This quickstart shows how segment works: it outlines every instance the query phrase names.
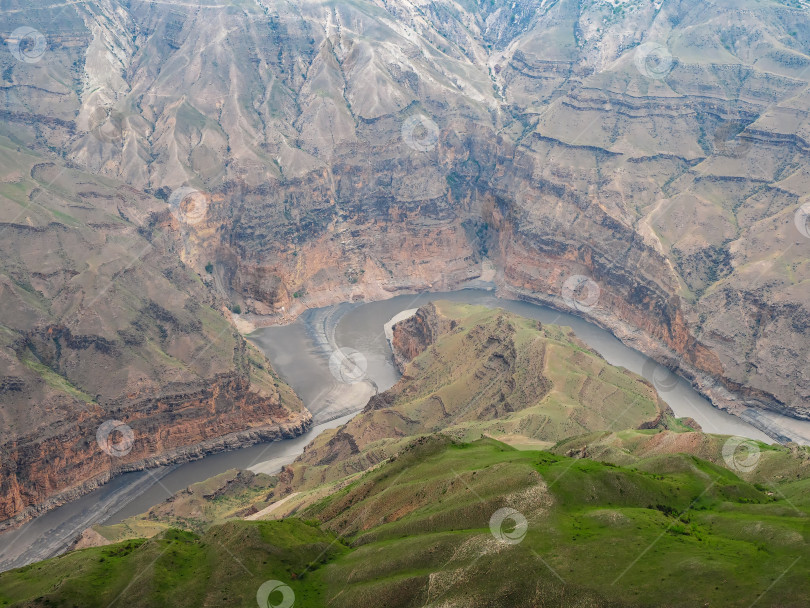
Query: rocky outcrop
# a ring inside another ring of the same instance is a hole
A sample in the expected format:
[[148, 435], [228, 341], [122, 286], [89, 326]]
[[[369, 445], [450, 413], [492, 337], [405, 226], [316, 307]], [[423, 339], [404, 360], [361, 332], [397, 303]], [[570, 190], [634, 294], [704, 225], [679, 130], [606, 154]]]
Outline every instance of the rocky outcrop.
[[[176, 217], [160, 221], [159, 201], [127, 187], [115, 188], [56, 163], [42, 163], [38, 157], [3, 148], [21, 166], [15, 187], [29, 195], [37, 211], [5, 225], [0, 247], [0, 300], [4, 313], [0, 335], [0, 528], [15, 524], [85, 493], [121, 473], [198, 458], [210, 452], [300, 435], [311, 426], [311, 415], [290, 388], [279, 379], [262, 353], [237, 334], [223, 310], [223, 303], [175, 254], [183, 244], [182, 228]], [[111, 449], [103, 439], [107, 428], [112, 442], [131, 439], [131, 444]], [[133, 434], [129, 437], [115, 429], [121, 425]]]
[[363, 411], [338, 429], [325, 432], [314, 439], [292, 465], [285, 467], [272, 494], [274, 498], [369, 469], [391, 457], [416, 436], [440, 433], [459, 439], [520, 435], [528, 442], [538, 440], [553, 443], [569, 436], [605, 429], [617, 430], [617, 413], [621, 411], [621, 423], [633, 428], [651, 428], [663, 423], [666, 406], [649, 383], [639, 376], [612, 366], [578, 342], [572, 331], [534, 321], [496, 309], [485, 309], [442, 301], [421, 307], [414, 316], [394, 326], [401, 356], [412, 356], [400, 381], [388, 390], [371, 398]]
[[[0, 448], [3, 475], [0, 508], [3, 526], [13, 525], [73, 499], [105, 483], [118, 474], [198, 459], [207, 454], [248, 446], [261, 442], [293, 438], [307, 431], [313, 423], [309, 412], [292, 412], [282, 403], [279, 395], [262, 395], [252, 391], [248, 380], [235, 374], [227, 374], [186, 394], [149, 398], [124, 404], [107, 413], [93, 412], [81, 417], [77, 425], [63, 425], [46, 438], [27, 437], [5, 443]], [[132, 429], [134, 440], [129, 451], [121, 456], [105, 454], [96, 438], [97, 428], [112, 417], [119, 420]]]
[[392, 329], [393, 333], [391, 343], [395, 363], [403, 374], [407, 363], [423, 352], [438, 339], [440, 335], [455, 327], [455, 321], [446, 318], [438, 314], [434, 304], [430, 303], [419, 308], [414, 315], [395, 324]]
[[[206, 312], [240, 305], [243, 325], [288, 322], [308, 308], [346, 301], [382, 299], [400, 293], [459, 288], [493, 265], [500, 294], [543, 302], [587, 317], [682, 374], [725, 409], [766, 408], [799, 417], [810, 417], [808, 229], [795, 219], [807, 193], [809, 114], [802, 93], [807, 87], [808, 12], [781, 3], [630, 0], [622, 3], [494, 2], [468, 9], [442, 0], [423, 10], [402, 2], [300, 3], [297, 12], [274, 0], [232, 11], [225, 4], [122, 4], [113, 0], [30, 12], [21, 0], [8, 5], [48, 34], [47, 63], [26, 63], [5, 52], [0, 58], [6, 104], [3, 117], [16, 137], [4, 152], [25, 159], [0, 180], [17, 184], [27, 207], [5, 225], [2, 303], [12, 338], [3, 343], [0, 391], [13, 404], [25, 403], [46, 418], [75, 418], [83, 403], [104, 403], [123, 394], [161, 394], [163, 373], [188, 364], [221, 330]], [[230, 372], [231, 341], [180, 375], [180, 383]], [[128, 184], [105, 190], [86, 175], [65, 189], [60, 156], [74, 167]], [[172, 193], [194, 188], [200, 213], [171, 215]], [[582, 277], [595, 282], [597, 299], [585, 304], [563, 291]], [[43, 429], [14, 407], [3, 420], [21, 420], [12, 435], [22, 428]], [[113, 299], [103, 291], [112, 276], [127, 282]], [[177, 242], [150, 252], [165, 231], [176, 235]], [[74, 193], [60, 201], [44, 184]], [[144, 249], [150, 273], [133, 263]], [[68, 324], [61, 317], [81, 309]]]

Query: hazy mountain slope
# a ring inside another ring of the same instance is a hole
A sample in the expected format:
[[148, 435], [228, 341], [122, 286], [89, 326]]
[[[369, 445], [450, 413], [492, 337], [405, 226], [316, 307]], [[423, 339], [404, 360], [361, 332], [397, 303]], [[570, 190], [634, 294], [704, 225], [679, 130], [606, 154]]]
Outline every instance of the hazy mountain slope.
[[694, 457], [683, 457], [683, 469], [645, 471], [531, 451], [519, 452], [490, 439], [462, 445], [436, 437], [415, 443], [399, 457], [301, 514], [301, 518], [272, 522], [230, 522], [200, 535], [172, 530], [158, 538], [84, 550], [0, 575], [0, 598], [9, 606], [61, 605], [108, 606], [123, 602], [135, 606], [255, 605], [258, 596], [278, 606], [282, 595], [263, 596], [263, 583], [288, 586], [296, 606], [693, 606], [705, 603], [747, 607], [755, 597], [762, 606], [802, 606], [807, 590], [806, 507], [794, 508], [717, 467]]
[[288, 317], [309, 306], [356, 298], [380, 298], [399, 290], [448, 288], [479, 274], [484, 256], [495, 261], [501, 292], [570, 307], [560, 293], [572, 275], [589, 275], [601, 288], [596, 303], [575, 306], [638, 348], [681, 369], [723, 406], [739, 409], [741, 395], [748, 404], [806, 417], [810, 383], [807, 373], [808, 231], [795, 218], [808, 189], [807, 94], [810, 46], [808, 7], [802, 2], [601, 1], [551, 0], [471, 4], [361, 1], [348, 4], [246, 0], [234, 3], [133, 1], [34, 6], [14, 0], [7, 3], [8, 25], [28, 24], [45, 32], [49, 47], [40, 62], [28, 64], [3, 54], [4, 117], [18, 138], [60, 153], [91, 171], [120, 177], [134, 186], [164, 193], [184, 184], [222, 196], [192, 228], [185, 256], [199, 271], [208, 259], [216, 261], [217, 284], [246, 311]]
[[[223, 436], [239, 432], [226, 441], [231, 445], [298, 434], [308, 427], [311, 417], [293, 391], [277, 377], [264, 356], [237, 333], [198, 275], [179, 261], [181, 215], [174, 216], [163, 209], [163, 203], [125, 185], [88, 174], [17, 147], [8, 139], [0, 138], [1, 225], [0, 302], [5, 313], [0, 323], [0, 520], [20, 519], [108, 480], [115, 473], [188, 458], [224, 446]], [[129, 444], [121, 429], [103, 432], [105, 422], [118, 420], [130, 428]], [[107, 438], [114, 444], [104, 451]]]

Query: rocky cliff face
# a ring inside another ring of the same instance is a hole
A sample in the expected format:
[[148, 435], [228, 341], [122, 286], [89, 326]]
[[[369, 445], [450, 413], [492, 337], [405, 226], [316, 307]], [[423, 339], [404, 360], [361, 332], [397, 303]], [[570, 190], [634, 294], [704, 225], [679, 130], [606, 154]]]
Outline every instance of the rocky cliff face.
[[105, 483], [120, 473], [198, 459], [206, 454], [253, 445], [259, 442], [293, 438], [307, 431], [312, 424], [309, 412], [290, 412], [278, 396], [270, 397], [251, 391], [247, 379], [230, 374], [201, 384], [201, 389], [182, 395], [154, 396], [139, 402], [128, 402], [115, 413], [133, 432], [132, 450], [125, 454], [106, 454], [95, 440], [97, 431], [109, 418], [108, 412], [94, 412], [82, 416], [77, 424], [64, 424], [48, 430], [56, 433], [45, 438], [26, 436], [2, 445], [4, 479], [0, 513], [3, 517], [2, 527], [13, 525], [77, 497]]
[[[810, 59], [810, 19], [804, 3], [607, 1], [529, 0], [465, 8], [442, 0], [424, 5], [405, 0], [343, 4], [257, 0], [242, 5], [103, 1], [29, 9], [29, 3], [11, 2], [8, 14], [41, 32], [48, 45], [38, 62], [19, 60], [10, 52], [1, 56], [5, 106], [0, 131], [16, 146], [125, 183], [141, 194], [103, 223], [118, 227], [120, 214], [149, 228], [173, 228], [183, 241], [170, 252], [207, 280], [210, 297], [242, 306], [244, 321], [268, 323], [287, 321], [307, 308], [347, 300], [384, 298], [402, 291], [450, 289], [480, 275], [485, 262], [495, 264], [498, 288], [506, 295], [546, 302], [589, 317], [692, 379], [724, 407], [756, 406], [808, 418], [810, 398], [808, 315], [810, 240], [804, 207], [810, 182], [807, 90]], [[48, 260], [22, 299], [56, 292], [60, 284], [76, 282], [76, 268], [59, 257]], [[32, 236], [43, 226], [7, 203], [12, 230]], [[139, 253], [139, 242], [120, 242], [118, 273]], [[83, 318], [87, 325], [101, 325], [117, 313], [109, 308]], [[5, 200], [16, 201], [14, 169], [3, 177]], [[85, 368], [82, 383], [121, 381]], [[144, 301], [142, 315], [171, 330]], [[5, 387], [13, 391], [19, 374], [10, 370]], [[51, 177], [34, 173], [42, 190]], [[81, 353], [106, 348], [98, 340]], [[71, 327], [71, 337], [94, 333]], [[180, 222], [167, 213], [181, 208]], [[64, 227], [62, 216], [47, 221]]]
[[407, 363], [423, 352], [438, 339], [440, 335], [456, 327], [456, 321], [444, 317], [438, 313], [434, 304], [430, 303], [419, 308], [414, 315], [395, 324], [392, 328], [393, 334], [391, 344], [395, 363], [403, 374]]
[[3, 207], [0, 301], [4, 310], [0, 346], [0, 527], [18, 522], [102, 484], [121, 472], [196, 458], [207, 452], [300, 434], [310, 426], [311, 417], [293, 391], [278, 378], [263, 355], [235, 331], [222, 309], [222, 303], [176, 255], [183, 244], [180, 220], [162, 211], [159, 201], [122, 184], [113, 185], [56, 162], [48, 162], [20, 150], [7, 139], [0, 139], [0, 150], [7, 179], [0, 187], [9, 204]]

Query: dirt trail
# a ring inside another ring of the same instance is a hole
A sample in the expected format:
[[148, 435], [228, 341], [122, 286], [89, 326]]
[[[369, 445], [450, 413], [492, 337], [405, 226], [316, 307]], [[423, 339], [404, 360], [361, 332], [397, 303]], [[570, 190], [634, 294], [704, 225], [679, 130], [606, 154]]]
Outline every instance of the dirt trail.
[[254, 514], [245, 517], [245, 520], [251, 520], [249, 521], [257, 520], [271, 513], [276, 509], [299, 494], [301, 492], [293, 492], [284, 498], [280, 500], [275, 502]]

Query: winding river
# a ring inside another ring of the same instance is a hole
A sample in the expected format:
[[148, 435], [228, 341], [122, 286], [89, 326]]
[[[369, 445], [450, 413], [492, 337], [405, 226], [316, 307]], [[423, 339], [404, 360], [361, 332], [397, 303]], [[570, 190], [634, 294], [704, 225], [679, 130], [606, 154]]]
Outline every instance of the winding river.
[[[0, 535], [0, 571], [49, 557], [66, 550], [81, 531], [97, 523], [115, 523], [146, 510], [187, 486], [233, 468], [273, 473], [300, 454], [307, 443], [324, 430], [339, 426], [360, 410], [373, 392], [386, 390], [399, 379], [383, 326], [395, 315], [434, 300], [443, 299], [503, 308], [545, 323], [571, 326], [580, 338], [603, 356], [610, 364], [623, 366], [650, 379], [676, 414], [693, 418], [708, 432], [738, 435], [772, 443], [770, 437], [744, 420], [716, 409], [686, 382], [640, 353], [626, 346], [608, 332], [580, 318], [535, 304], [497, 298], [491, 290], [466, 289], [453, 292], [398, 296], [388, 300], [370, 303], [344, 304], [307, 311], [293, 324], [259, 329], [248, 337], [265, 352], [275, 368], [296, 391], [313, 413], [315, 425], [311, 431], [295, 439], [264, 444], [211, 455], [197, 461], [122, 475], [106, 485], [70, 503], [52, 510], [17, 529]], [[366, 380], [350, 385], [342, 383], [330, 369], [329, 358], [336, 348], [357, 350], [367, 363]], [[810, 422], [798, 421], [769, 413], [751, 412], [780, 434], [802, 443], [810, 443]]]

